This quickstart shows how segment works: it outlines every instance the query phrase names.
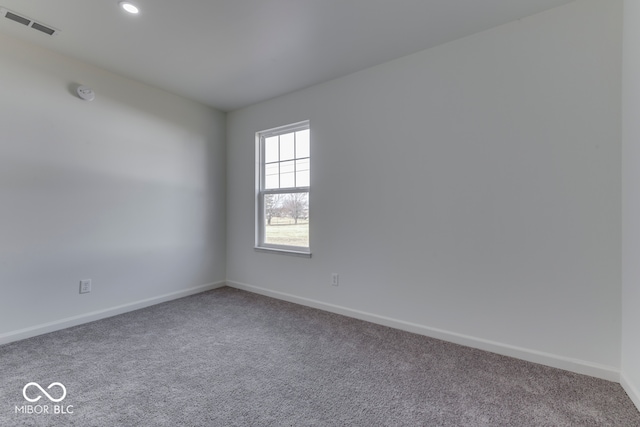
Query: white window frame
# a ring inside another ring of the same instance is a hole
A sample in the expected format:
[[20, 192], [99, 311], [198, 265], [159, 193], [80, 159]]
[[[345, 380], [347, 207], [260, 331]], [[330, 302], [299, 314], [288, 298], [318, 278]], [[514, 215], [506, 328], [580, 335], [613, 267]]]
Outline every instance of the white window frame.
[[281, 245], [265, 243], [265, 221], [266, 219], [264, 201], [266, 194], [276, 194], [307, 193], [310, 204], [310, 186], [272, 189], [265, 189], [265, 140], [270, 137], [311, 129], [310, 128], [309, 120], [262, 131], [256, 133], [256, 167], [255, 238], [255, 251], [278, 253], [311, 258], [310, 242], [308, 247]]

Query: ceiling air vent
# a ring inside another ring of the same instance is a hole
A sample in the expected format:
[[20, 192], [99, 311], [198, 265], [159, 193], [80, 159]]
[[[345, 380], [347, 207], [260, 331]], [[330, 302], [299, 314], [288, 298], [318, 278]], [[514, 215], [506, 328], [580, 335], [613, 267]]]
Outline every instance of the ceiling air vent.
[[23, 15], [18, 14], [3, 7], [0, 7], [0, 16], [13, 21], [24, 25], [31, 28], [52, 36], [57, 35], [60, 31], [50, 26], [40, 23], [36, 22], [29, 18]]

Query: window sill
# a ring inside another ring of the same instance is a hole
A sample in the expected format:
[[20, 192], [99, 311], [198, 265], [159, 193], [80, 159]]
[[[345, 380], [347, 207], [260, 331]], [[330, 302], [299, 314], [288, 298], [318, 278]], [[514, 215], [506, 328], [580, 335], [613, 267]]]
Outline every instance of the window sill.
[[254, 247], [255, 252], [260, 252], [277, 254], [293, 256], [307, 258], [311, 258], [312, 255], [311, 252], [307, 252], [303, 251], [287, 249], [278, 248], [262, 247]]

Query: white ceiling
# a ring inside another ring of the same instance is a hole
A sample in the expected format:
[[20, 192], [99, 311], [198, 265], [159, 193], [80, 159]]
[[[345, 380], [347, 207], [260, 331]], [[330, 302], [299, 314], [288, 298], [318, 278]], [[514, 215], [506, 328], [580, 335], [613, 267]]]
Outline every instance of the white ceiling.
[[29, 41], [131, 78], [148, 83], [226, 111], [232, 110], [347, 74], [567, 3], [573, 0], [173, 0], [131, 0], [142, 9], [139, 15], [127, 15], [118, 6], [118, 0], [0, 0], [1, 6], [62, 31], [52, 37], [4, 18], [0, 19], [0, 32]]

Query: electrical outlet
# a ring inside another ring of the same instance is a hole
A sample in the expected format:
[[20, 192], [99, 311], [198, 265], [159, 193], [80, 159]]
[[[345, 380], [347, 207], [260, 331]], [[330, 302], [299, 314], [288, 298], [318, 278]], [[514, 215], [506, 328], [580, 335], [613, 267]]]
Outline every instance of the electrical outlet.
[[90, 279], [80, 280], [80, 294], [89, 293], [91, 292], [91, 281]]
[[339, 276], [337, 273], [333, 273], [331, 277], [331, 285], [334, 286], [338, 286], [339, 284]]

